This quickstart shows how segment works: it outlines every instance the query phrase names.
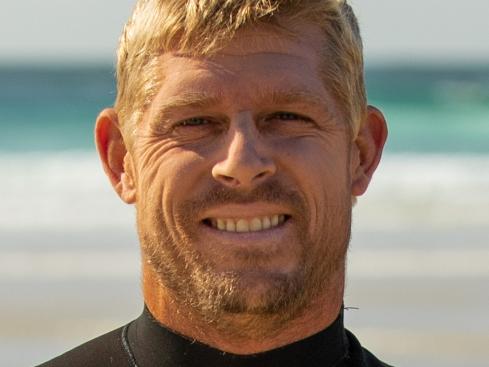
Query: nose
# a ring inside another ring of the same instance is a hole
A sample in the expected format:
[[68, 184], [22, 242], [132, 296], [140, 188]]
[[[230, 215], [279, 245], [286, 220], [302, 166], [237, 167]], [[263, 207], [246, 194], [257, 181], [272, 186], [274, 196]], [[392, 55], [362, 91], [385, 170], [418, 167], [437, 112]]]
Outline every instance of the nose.
[[228, 187], [238, 189], [251, 189], [275, 174], [276, 168], [274, 161], [271, 156], [271, 147], [267, 146], [258, 132], [252, 119], [244, 119], [233, 125], [232, 123], [227, 135], [226, 154], [225, 158], [214, 165], [212, 170], [212, 174], [215, 180]]

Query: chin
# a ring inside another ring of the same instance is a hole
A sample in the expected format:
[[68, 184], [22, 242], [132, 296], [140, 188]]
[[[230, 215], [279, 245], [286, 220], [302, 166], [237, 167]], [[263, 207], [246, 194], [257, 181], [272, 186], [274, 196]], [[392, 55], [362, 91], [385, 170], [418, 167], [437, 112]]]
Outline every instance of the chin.
[[224, 312], [236, 314], [267, 315], [271, 315], [285, 312], [290, 310], [293, 305], [297, 305], [303, 303], [304, 297], [303, 287], [304, 283], [302, 274], [296, 273], [290, 274], [261, 272], [259, 273], [242, 273], [235, 276], [235, 287], [228, 297], [223, 297], [221, 307]]

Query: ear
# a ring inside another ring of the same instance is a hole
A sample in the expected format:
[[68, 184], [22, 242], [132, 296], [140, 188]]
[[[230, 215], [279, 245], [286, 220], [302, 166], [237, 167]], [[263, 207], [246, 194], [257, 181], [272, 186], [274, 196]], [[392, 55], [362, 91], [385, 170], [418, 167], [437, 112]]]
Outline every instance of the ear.
[[376, 108], [372, 106], [368, 106], [367, 117], [361, 127], [357, 137], [352, 145], [351, 171], [352, 173], [352, 196], [358, 196], [364, 194], [380, 161], [386, 139], [388, 134], [386, 121], [382, 113]]
[[118, 116], [114, 109], [109, 108], [102, 111], [97, 118], [95, 129], [95, 140], [97, 148], [104, 170], [110, 181], [114, 189], [124, 202], [132, 205], [136, 200], [136, 190], [134, 176], [134, 167], [131, 156], [128, 152], [126, 148], [118, 121]]

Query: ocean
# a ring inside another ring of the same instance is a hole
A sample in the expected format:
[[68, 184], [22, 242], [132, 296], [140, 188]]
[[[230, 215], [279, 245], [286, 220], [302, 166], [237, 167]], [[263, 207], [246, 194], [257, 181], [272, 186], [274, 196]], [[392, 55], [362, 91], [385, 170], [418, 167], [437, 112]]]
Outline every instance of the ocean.
[[[489, 134], [488, 116], [489, 112], [489, 67], [452, 67], [432, 66], [399, 66], [369, 67], [366, 72], [369, 101], [383, 110], [389, 122], [390, 134], [387, 153], [489, 154], [488, 138]], [[103, 107], [112, 105], [115, 98], [114, 70], [110, 67], [97, 66], [85, 67], [53, 66], [36, 67], [32, 66], [14, 67], [0, 66], [0, 124], [2, 131], [0, 138], [0, 153], [71, 151], [93, 151], [92, 127], [97, 114]]]
[[[431, 65], [371, 65], [366, 71], [369, 101], [384, 112], [389, 124], [389, 139], [383, 159], [369, 190], [355, 208], [345, 304], [361, 309], [346, 311], [346, 323], [372, 351], [392, 364], [402, 366], [486, 366], [488, 356], [489, 322], [486, 313], [489, 308], [489, 213], [489, 66]], [[42, 361], [137, 316], [142, 305], [138, 276], [139, 261], [134, 208], [123, 205], [111, 189], [98, 161], [93, 142], [93, 125], [98, 112], [113, 103], [115, 96], [114, 71], [111, 66], [0, 66], [0, 300], [0, 366], [28, 366]]]

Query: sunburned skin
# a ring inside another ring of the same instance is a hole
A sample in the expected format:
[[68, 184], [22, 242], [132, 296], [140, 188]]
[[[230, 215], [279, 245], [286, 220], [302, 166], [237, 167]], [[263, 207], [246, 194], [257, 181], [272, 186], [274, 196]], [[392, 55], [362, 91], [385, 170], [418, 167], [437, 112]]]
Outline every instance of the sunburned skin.
[[318, 51], [323, 41], [318, 29], [306, 25], [297, 27], [297, 37], [291, 38], [263, 29], [242, 30], [229, 45], [210, 57], [195, 57], [176, 52], [164, 53], [159, 59], [162, 81], [158, 92], [139, 126], [130, 144], [123, 145], [114, 110], [107, 110], [100, 115], [98, 123], [99, 150], [125, 153], [105, 158], [105, 166], [117, 191], [126, 202], [136, 204], [143, 259], [143, 285], [145, 301], [152, 314], [163, 324], [180, 333], [222, 350], [238, 354], [256, 353], [278, 347], [309, 336], [323, 329], [334, 321], [342, 305], [345, 261], [351, 226], [351, 197], [363, 194], [378, 163], [386, 135], [385, 121], [378, 110], [371, 109], [356, 140], [352, 143], [348, 125], [329, 93], [319, 72], [321, 60]]

